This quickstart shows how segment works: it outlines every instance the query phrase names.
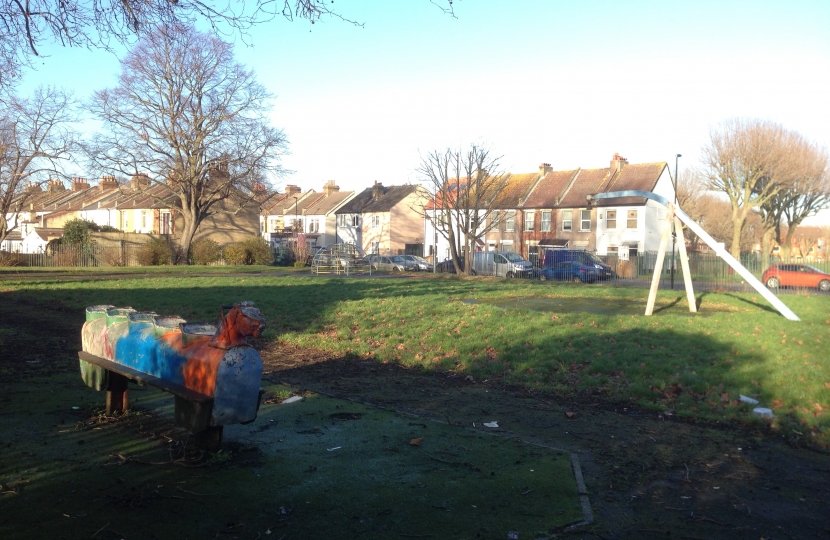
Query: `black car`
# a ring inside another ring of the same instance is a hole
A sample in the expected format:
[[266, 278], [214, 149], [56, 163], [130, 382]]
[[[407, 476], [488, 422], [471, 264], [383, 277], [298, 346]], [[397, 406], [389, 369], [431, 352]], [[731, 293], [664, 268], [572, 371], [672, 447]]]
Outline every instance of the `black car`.
[[[456, 274], [456, 272], [452, 259], [447, 260], [443, 261], [436, 264], [436, 273], [445, 273]], [[463, 272], [464, 266], [464, 258], [461, 258], [460, 263], [461, 268]], [[476, 273], [473, 269], [473, 275], [476, 275]]]

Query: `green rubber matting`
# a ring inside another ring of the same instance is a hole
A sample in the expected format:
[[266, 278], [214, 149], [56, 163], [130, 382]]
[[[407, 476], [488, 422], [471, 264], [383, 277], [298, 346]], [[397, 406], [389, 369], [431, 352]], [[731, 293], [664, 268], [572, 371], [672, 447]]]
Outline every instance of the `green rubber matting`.
[[[113, 423], [94, 415], [104, 396], [85, 387], [78, 376], [64, 375], [3, 386], [5, 399], [0, 402], [0, 492], [0, 538], [97, 538], [264, 538], [268, 539], [349, 538], [539, 538], [584, 519], [570, 454], [508, 438], [313, 394], [291, 404], [263, 404], [254, 424], [226, 427], [224, 449], [198, 465], [176, 459], [171, 429], [172, 397], [154, 389], [131, 387], [132, 412]], [[271, 395], [283, 388], [266, 387]]]

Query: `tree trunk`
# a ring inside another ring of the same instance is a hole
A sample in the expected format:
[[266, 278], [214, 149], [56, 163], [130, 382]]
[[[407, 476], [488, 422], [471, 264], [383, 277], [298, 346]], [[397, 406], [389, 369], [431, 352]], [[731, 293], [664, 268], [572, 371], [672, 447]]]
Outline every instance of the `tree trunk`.
[[744, 216], [740, 213], [733, 212], [733, 226], [732, 243], [730, 247], [730, 253], [736, 260], [740, 261], [742, 232], [745, 220]]
[[770, 262], [772, 245], [772, 241], [775, 234], [775, 230], [771, 228], [763, 232], [762, 238], [761, 248], [762, 262], [762, 268], [765, 269], [770, 266]]

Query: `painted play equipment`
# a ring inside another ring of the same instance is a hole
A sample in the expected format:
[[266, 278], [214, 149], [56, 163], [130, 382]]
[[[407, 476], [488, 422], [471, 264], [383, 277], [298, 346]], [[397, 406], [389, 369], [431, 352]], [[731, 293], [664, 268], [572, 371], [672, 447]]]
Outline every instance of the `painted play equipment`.
[[128, 381], [155, 386], [175, 396], [175, 423], [191, 430], [199, 447], [216, 450], [221, 444], [223, 425], [252, 422], [257, 416], [261, 394], [262, 361], [257, 351], [247, 343], [247, 336], [260, 336], [265, 328], [265, 321], [260, 312], [250, 301], [220, 307], [221, 322], [218, 326], [207, 323], [190, 323], [176, 316], [160, 316], [155, 313], [104, 305], [89, 306], [86, 310], [86, 321], [82, 329], [82, 350], [79, 354], [81, 376], [86, 384], [97, 391], [106, 390], [106, 414], [128, 410]]
[[626, 197], [640, 197], [652, 200], [667, 207], [668, 212], [657, 256], [645, 316], [652, 315], [664, 259], [673, 223], [678, 236], [678, 243], [681, 265], [690, 312], [696, 312], [696, 306], [681, 222], [686, 225], [736, 272], [786, 318], [793, 321], [800, 320], [777, 296], [770, 291], [720, 244], [713, 239], [705, 230], [674, 204], [663, 197], [648, 191], [627, 190], [587, 195], [588, 204], [596, 200]]

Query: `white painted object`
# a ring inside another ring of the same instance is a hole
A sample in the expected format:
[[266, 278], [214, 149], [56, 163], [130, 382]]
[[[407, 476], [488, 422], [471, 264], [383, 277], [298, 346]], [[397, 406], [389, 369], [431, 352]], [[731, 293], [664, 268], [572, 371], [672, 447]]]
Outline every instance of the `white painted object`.
[[763, 418], [773, 418], [774, 415], [771, 409], [762, 407], [758, 407], [753, 410], [753, 415]]
[[740, 401], [746, 403], [754, 405], [756, 405], [760, 402], [758, 400], [748, 397], [749, 396], [740, 395]]
[[498, 428], [499, 426], [497, 421], [494, 421], [486, 423], [482, 424], [486, 427], [493, 428]]
[[300, 396], [292, 396], [282, 401], [282, 404], [287, 404], [301, 401], [304, 399]]

